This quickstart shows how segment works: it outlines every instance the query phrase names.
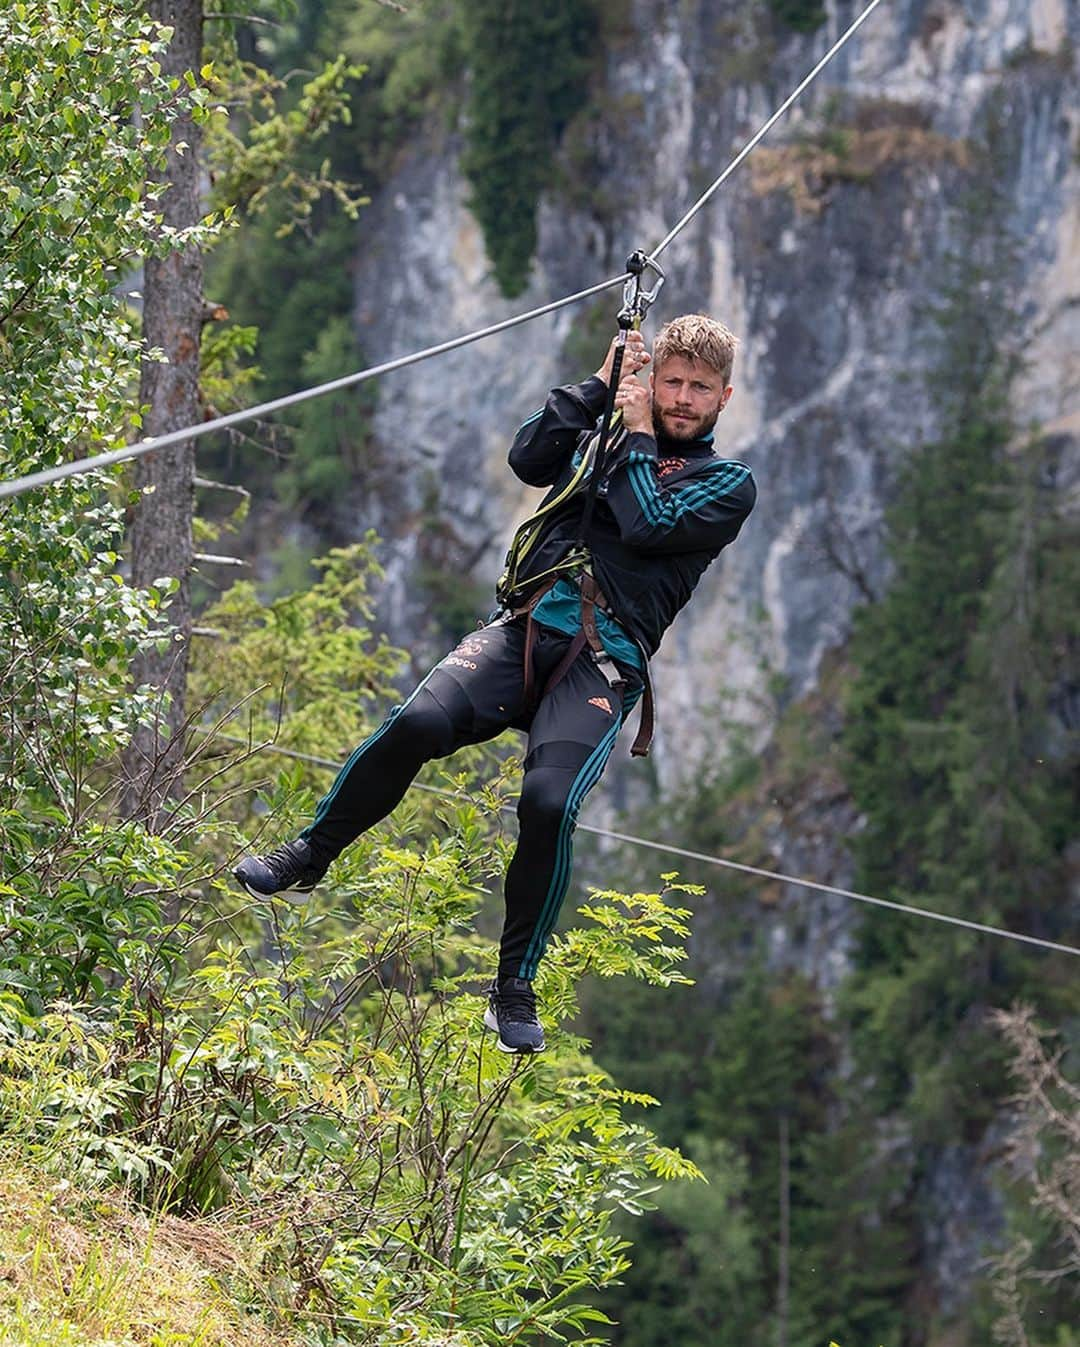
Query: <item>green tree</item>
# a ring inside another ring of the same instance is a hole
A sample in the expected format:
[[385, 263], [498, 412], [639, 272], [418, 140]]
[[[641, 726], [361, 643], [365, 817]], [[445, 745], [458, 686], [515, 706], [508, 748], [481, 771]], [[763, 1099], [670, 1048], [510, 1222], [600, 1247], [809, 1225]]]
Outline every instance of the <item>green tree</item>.
[[[656, 1124], [664, 1139], [678, 1137], [717, 1186], [717, 1192], [668, 1192], [658, 1199], [658, 1210], [637, 1229], [624, 1291], [604, 1304], [619, 1325], [611, 1339], [628, 1347], [655, 1347], [672, 1340], [729, 1347], [777, 1331], [784, 1321], [789, 1343], [809, 1347], [821, 1338], [823, 1318], [811, 1329], [800, 1315], [804, 1306], [821, 1312], [836, 1303], [828, 1297], [856, 1277], [874, 1280], [865, 1264], [853, 1269], [846, 1260], [873, 1227], [870, 1213], [850, 1211], [842, 1228], [832, 1228], [826, 1215], [838, 1185], [835, 1171], [822, 1172], [817, 1162], [845, 1108], [833, 1081], [836, 1048], [815, 989], [798, 976], [771, 976], [757, 959], [723, 998], [701, 996], [680, 1010], [677, 1026], [649, 989], [625, 988], [597, 1028], [596, 1055], [631, 1088], [649, 1090], [665, 1100]], [[799, 1316], [784, 1310], [784, 1287]], [[879, 1331], [884, 1320], [860, 1322]]]
[[[0, 844], [4, 981], [39, 1006], [53, 997], [92, 995], [123, 965], [128, 922], [147, 924], [157, 900], [147, 879], [155, 848], [112, 820], [119, 781], [104, 771], [140, 726], [154, 720], [157, 691], [130, 687], [129, 663], [141, 652], [169, 646], [162, 614], [170, 586], [133, 589], [118, 576], [123, 511], [110, 486], [116, 476], [98, 472], [18, 496], [0, 508], [0, 599], [3, 633], [0, 661]], [[0, 14], [0, 162], [5, 163], [5, 227], [0, 247], [0, 341], [6, 368], [0, 410], [0, 473], [8, 478], [64, 460], [72, 453], [120, 447], [138, 417], [131, 409], [142, 355], [136, 322], [114, 287], [143, 254], [206, 241], [201, 227], [164, 240], [153, 233], [153, 193], [144, 195], [147, 166], [161, 165], [177, 112], [199, 106], [194, 92], [169, 80], [161, 69], [164, 35], [138, 7], [83, 1], [70, 4], [14, 5]]]
[[482, 228], [497, 282], [508, 297], [519, 294], [526, 287], [537, 238], [536, 213], [541, 191], [552, 181], [552, 161], [564, 127], [584, 103], [590, 59], [589, 36], [596, 31], [597, 16], [593, 0], [565, 0], [542, 6], [516, 0], [508, 5], [497, 0], [461, 0], [463, 28], [471, 78], [467, 115], [467, 149], [462, 162], [473, 188], [471, 206]]
[[[1038, 486], [1046, 454], [1037, 442], [1007, 453], [1019, 434], [1009, 419], [1009, 393], [1018, 363], [1009, 346], [1018, 324], [1009, 291], [1011, 248], [995, 196], [983, 193], [960, 216], [968, 232], [938, 317], [941, 340], [935, 390], [943, 429], [938, 441], [919, 449], [904, 467], [889, 522], [894, 575], [883, 601], [859, 613], [851, 651], [858, 670], [847, 701], [848, 780], [868, 823], [857, 843], [861, 885], [947, 912], [1035, 933], [1058, 931], [1064, 852], [1075, 816], [1077, 744], [1053, 709], [1077, 640], [1075, 529], [1053, 494]], [[911, 922], [881, 914], [863, 927], [857, 975], [848, 991], [862, 1063], [875, 1079], [880, 1106], [910, 1105], [926, 1129], [973, 1135], [996, 1109], [1004, 1083], [1001, 1052], [986, 1024], [985, 1010], [1029, 989], [1045, 1007], [1066, 1008], [1067, 972], [1050, 959], [1036, 965], [1028, 951], [958, 932], [929, 932]]]

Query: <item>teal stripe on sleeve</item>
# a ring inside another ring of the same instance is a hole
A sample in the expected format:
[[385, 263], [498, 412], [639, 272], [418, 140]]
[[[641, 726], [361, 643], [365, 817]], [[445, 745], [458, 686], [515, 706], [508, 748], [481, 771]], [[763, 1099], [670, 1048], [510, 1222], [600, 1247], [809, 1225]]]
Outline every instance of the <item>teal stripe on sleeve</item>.
[[543, 407], [524, 420], [518, 428], [516, 434], [520, 434], [521, 431], [539, 419], [543, 415], [544, 409]]
[[744, 465], [727, 464], [712, 471], [706, 479], [692, 483], [684, 490], [677, 489], [667, 493], [658, 492], [654, 478], [642, 462], [627, 468], [631, 485], [642, 512], [649, 523], [655, 526], [672, 527], [685, 514], [705, 504], [731, 494], [749, 474], [749, 469]]

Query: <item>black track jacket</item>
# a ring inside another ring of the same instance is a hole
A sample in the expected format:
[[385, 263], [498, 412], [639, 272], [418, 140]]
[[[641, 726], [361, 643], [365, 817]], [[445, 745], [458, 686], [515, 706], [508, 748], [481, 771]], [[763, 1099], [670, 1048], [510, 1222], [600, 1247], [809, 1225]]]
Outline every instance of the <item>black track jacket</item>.
[[[588, 541], [595, 577], [619, 622], [651, 657], [667, 628], [687, 601], [707, 566], [737, 535], [756, 500], [756, 487], [747, 465], [715, 456], [711, 440], [674, 441], [664, 437], [659, 445], [652, 435], [634, 432], [626, 437], [600, 487]], [[531, 486], [553, 486], [552, 496], [566, 485], [574, 471], [575, 450], [583, 449], [602, 415], [608, 387], [595, 375], [582, 383], [552, 389], [542, 410], [521, 426], [510, 449], [509, 464], [518, 477]], [[576, 538], [586, 494], [579, 490], [550, 520], [524, 568], [523, 577], [545, 570]]]

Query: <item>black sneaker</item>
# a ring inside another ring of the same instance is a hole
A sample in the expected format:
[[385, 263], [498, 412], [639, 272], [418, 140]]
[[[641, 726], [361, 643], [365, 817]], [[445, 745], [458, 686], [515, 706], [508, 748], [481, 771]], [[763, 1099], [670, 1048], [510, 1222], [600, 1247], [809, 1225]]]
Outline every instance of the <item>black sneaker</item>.
[[498, 1047], [503, 1051], [513, 1053], [531, 1053], [543, 1051], [545, 1045], [544, 1034], [536, 1014], [536, 998], [530, 981], [515, 976], [491, 983], [489, 991], [489, 1003], [484, 1015], [484, 1024], [498, 1035]]
[[316, 865], [310, 844], [302, 838], [284, 844], [267, 855], [246, 857], [234, 868], [233, 875], [252, 896], [260, 898], [284, 891], [309, 893], [322, 878], [328, 867]]

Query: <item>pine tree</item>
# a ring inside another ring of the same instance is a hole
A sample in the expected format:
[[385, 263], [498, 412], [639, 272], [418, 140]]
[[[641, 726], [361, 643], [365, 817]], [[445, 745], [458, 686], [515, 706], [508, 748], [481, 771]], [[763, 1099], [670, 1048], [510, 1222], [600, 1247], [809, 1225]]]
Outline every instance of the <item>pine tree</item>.
[[[926, 907], [1032, 933], [1061, 936], [1063, 854], [1076, 808], [1077, 739], [1054, 713], [1054, 702], [1076, 665], [1078, 572], [1068, 537], [1076, 533], [1045, 483], [1046, 451], [1036, 443], [1017, 449], [1021, 437], [1010, 417], [1010, 394], [1019, 366], [1015, 340], [1021, 326], [1011, 290], [1015, 247], [1006, 228], [1004, 202], [986, 185], [963, 206], [951, 275], [937, 319], [935, 398], [942, 428], [936, 441], [919, 449], [904, 468], [889, 519], [894, 578], [882, 602], [860, 613], [851, 650], [858, 670], [847, 704], [848, 780], [868, 823], [857, 845], [861, 885]], [[881, 914], [866, 923], [848, 1001], [855, 1025], [857, 1053], [884, 1110], [904, 1104], [926, 1138], [974, 1139], [998, 1107], [1004, 1085], [1001, 1050], [986, 1024], [986, 1011], [1023, 993], [1051, 1010], [1068, 1003], [1067, 971], [1051, 958], [962, 931], [944, 930]]]

